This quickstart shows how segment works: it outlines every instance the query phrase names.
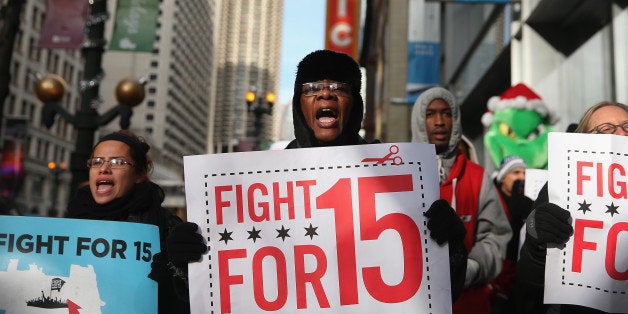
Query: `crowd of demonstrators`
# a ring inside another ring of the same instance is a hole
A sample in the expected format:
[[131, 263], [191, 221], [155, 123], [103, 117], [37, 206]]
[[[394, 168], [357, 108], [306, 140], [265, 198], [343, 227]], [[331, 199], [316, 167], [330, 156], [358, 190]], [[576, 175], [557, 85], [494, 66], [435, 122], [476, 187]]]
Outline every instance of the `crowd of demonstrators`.
[[[548, 201], [547, 184], [542, 188], [535, 202], [523, 195], [526, 163], [518, 156], [504, 157], [494, 182], [477, 160], [473, 145], [463, 141], [460, 109], [452, 93], [442, 87], [434, 87], [422, 93], [415, 103], [411, 114], [412, 142], [435, 144], [439, 181], [439, 197], [425, 213], [430, 236], [440, 245], [448, 244], [451, 293], [453, 313], [604, 313], [583, 306], [543, 304], [543, 295], [546, 249], [548, 244], [565, 244], [573, 233], [569, 212]], [[197, 261], [208, 251], [195, 223], [185, 222], [161, 206], [165, 196], [163, 190], [148, 178], [153, 165], [148, 153], [150, 146], [141, 138], [124, 130], [105, 135], [97, 142], [88, 161], [89, 181], [71, 197], [67, 210], [67, 218], [133, 222], [155, 225], [159, 228], [161, 252], [154, 255], [149, 276], [158, 283], [158, 308], [160, 313], [190, 313], [190, 306], [187, 267], [188, 263]], [[292, 107], [295, 138], [285, 149], [370, 144], [359, 134], [364, 113], [364, 105], [360, 92], [362, 84], [359, 66], [349, 55], [328, 50], [317, 50], [305, 56], [297, 66]], [[602, 102], [586, 111], [574, 132], [628, 135], [628, 107], [620, 103]], [[527, 227], [524, 244], [519, 251], [519, 231], [525, 223]]]
[[440, 189], [440, 199], [431, 206], [426, 215], [436, 217], [440, 215], [452, 215], [461, 219], [464, 223], [466, 231], [464, 242], [468, 255], [466, 266], [463, 292], [453, 306], [454, 313], [490, 313], [490, 299], [493, 292], [488, 283], [500, 273], [506, 253], [506, 246], [511, 237], [511, 229], [497, 192], [484, 168], [468, 159], [459, 149], [462, 133], [460, 107], [456, 104], [453, 94], [444, 88], [436, 87], [423, 92], [414, 104], [411, 117], [412, 141], [434, 144], [436, 148]]
[[[549, 201], [547, 184], [545, 183], [533, 205], [533, 210], [527, 218], [525, 242], [520, 252], [520, 259], [517, 264], [515, 297], [517, 313], [605, 313], [588, 307], [573, 305], [543, 304], [546, 252], [548, 244], [555, 245], [564, 245], [574, 233], [571, 224], [571, 217], [568, 211]], [[586, 110], [575, 131], [577, 133], [608, 134], [628, 136], [628, 107], [624, 104], [608, 102], [601, 102]]]
[[106, 135], [100, 139], [93, 149], [91, 156], [87, 163], [89, 170], [89, 183], [78, 190], [68, 204], [68, 218], [134, 222], [155, 225], [159, 228], [160, 244], [162, 252], [155, 255], [149, 277], [158, 282], [158, 309], [160, 313], [186, 313], [190, 311], [187, 280], [187, 263], [199, 259], [206, 249], [201, 236], [195, 232], [196, 225], [185, 223], [160, 205], [164, 199], [164, 191], [157, 185], [148, 179], [152, 166], [148, 153], [150, 146], [140, 138], [127, 131], [120, 131]]
[[509, 219], [511, 228], [513, 232], [512, 237], [508, 244], [502, 272], [491, 283], [495, 293], [492, 299], [492, 313], [515, 313], [515, 308], [513, 295], [516, 265], [519, 253], [520, 233], [527, 217], [532, 209], [533, 200], [532, 200], [524, 194], [525, 171], [528, 167], [524, 160], [518, 156], [514, 155], [503, 158], [497, 171], [494, 182]]

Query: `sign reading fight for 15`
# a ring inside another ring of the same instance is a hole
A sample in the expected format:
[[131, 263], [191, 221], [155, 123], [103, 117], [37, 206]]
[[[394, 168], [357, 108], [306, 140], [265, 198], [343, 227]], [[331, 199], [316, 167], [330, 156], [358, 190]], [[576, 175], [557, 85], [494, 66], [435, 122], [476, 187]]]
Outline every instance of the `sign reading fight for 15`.
[[441, 313], [450, 312], [449, 268], [447, 250], [431, 240], [422, 214], [438, 196], [435, 153], [432, 145], [403, 143], [225, 154], [184, 157], [188, 220], [198, 223], [210, 249], [200, 263], [192, 263], [189, 268], [192, 311], [196, 313], [250, 313], [271, 311], [313, 313], [362, 313], [379, 311]]

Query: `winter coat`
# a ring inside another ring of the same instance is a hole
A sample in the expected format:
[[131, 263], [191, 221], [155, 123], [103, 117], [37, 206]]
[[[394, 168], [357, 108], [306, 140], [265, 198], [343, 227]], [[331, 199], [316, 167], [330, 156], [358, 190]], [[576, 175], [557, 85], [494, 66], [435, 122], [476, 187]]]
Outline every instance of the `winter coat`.
[[437, 155], [441, 188], [441, 198], [446, 199], [456, 211], [465, 224], [467, 235], [465, 242], [468, 252], [467, 273], [477, 273], [464, 285], [468, 286], [454, 305], [454, 313], [488, 313], [490, 309], [489, 300], [492, 292], [487, 284], [500, 273], [506, 254], [507, 244], [512, 235], [510, 225], [498, 196], [497, 192], [488, 175], [481, 166], [466, 159], [464, 155], [458, 153], [458, 147], [462, 134], [459, 108], [456, 104], [452, 94], [443, 88], [437, 87], [428, 90], [421, 94], [413, 107], [411, 121], [413, 142], [429, 143], [426, 124], [426, 109], [431, 102], [436, 99], [441, 99], [450, 105], [452, 116], [452, 131], [447, 150]]
[[[530, 313], [535, 314], [596, 314], [607, 313], [602, 311], [587, 307], [575, 305], [544, 304], [544, 283], [545, 277], [546, 247], [537, 243], [526, 237], [525, 242], [520, 252], [520, 258], [517, 264], [515, 294], [515, 302], [518, 313], [522, 314], [526, 314]], [[532, 208], [536, 208], [538, 205], [549, 202], [547, 182], [539, 192], [538, 196]]]
[[176, 273], [167, 267], [164, 255], [166, 248], [166, 240], [172, 228], [183, 221], [160, 205], [164, 199], [164, 192], [159, 186], [150, 181], [146, 181], [138, 184], [124, 196], [103, 205], [96, 204], [91, 194], [89, 186], [79, 189], [68, 205], [68, 217], [73, 218], [130, 222], [156, 225], [159, 229], [161, 253], [155, 254], [152, 266], [152, 273], [148, 276], [158, 282], [158, 313], [189, 313], [190, 309], [186, 271]]

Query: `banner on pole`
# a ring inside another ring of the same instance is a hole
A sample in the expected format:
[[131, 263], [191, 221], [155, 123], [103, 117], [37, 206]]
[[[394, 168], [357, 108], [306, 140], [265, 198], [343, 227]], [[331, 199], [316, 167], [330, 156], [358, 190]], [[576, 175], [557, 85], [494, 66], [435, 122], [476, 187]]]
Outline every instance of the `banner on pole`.
[[555, 132], [549, 134], [549, 178], [548, 189], [550, 202], [554, 203], [570, 212], [574, 234], [563, 249], [549, 247], [546, 263], [544, 303], [559, 304], [572, 304], [590, 307], [607, 312], [624, 312], [628, 307], [628, 230], [628, 137], [614, 135], [561, 133]]
[[358, 44], [360, 39], [359, 35], [360, 25], [360, 1], [356, 0], [327, 0], [327, 5], [325, 37], [325, 49], [344, 53], [358, 60]]
[[441, 52], [440, 35], [440, 8], [438, 3], [428, 3], [424, 0], [409, 0], [408, 41], [408, 59], [406, 93], [406, 102], [412, 106], [423, 91], [440, 84], [440, 56]]
[[133, 51], [138, 52], [152, 52], [153, 46], [156, 36], [157, 18], [159, 10], [159, 0], [118, 0], [117, 3], [114, 28], [109, 50]]
[[191, 307], [193, 313], [263, 313], [269, 311], [288, 313], [407, 313], [416, 312], [451, 313], [448, 247], [437, 245], [430, 237], [423, 214], [439, 195], [435, 150], [433, 144], [401, 143], [204, 155], [184, 157], [186, 193], [189, 220], [198, 223], [210, 249], [199, 263], [189, 263]]
[[89, 2], [84, 0], [46, 0], [46, 10], [44, 22], [41, 28], [40, 38], [38, 44], [39, 48], [60, 49], [73, 49], [80, 48], [83, 42], [85, 35], [85, 27], [87, 16], [89, 9]]

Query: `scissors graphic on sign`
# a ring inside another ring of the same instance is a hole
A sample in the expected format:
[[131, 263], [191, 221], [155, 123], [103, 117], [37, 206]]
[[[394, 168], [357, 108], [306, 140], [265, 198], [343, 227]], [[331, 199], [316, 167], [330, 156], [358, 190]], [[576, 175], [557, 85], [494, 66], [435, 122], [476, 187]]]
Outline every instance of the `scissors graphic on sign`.
[[362, 159], [362, 162], [375, 162], [378, 164], [382, 164], [387, 161], [392, 161], [393, 166], [394, 165], [400, 165], [404, 162], [400, 156], [393, 156], [399, 152], [399, 149], [397, 145], [391, 145], [389, 148], [389, 153], [383, 157], [381, 158], [366, 158]]

